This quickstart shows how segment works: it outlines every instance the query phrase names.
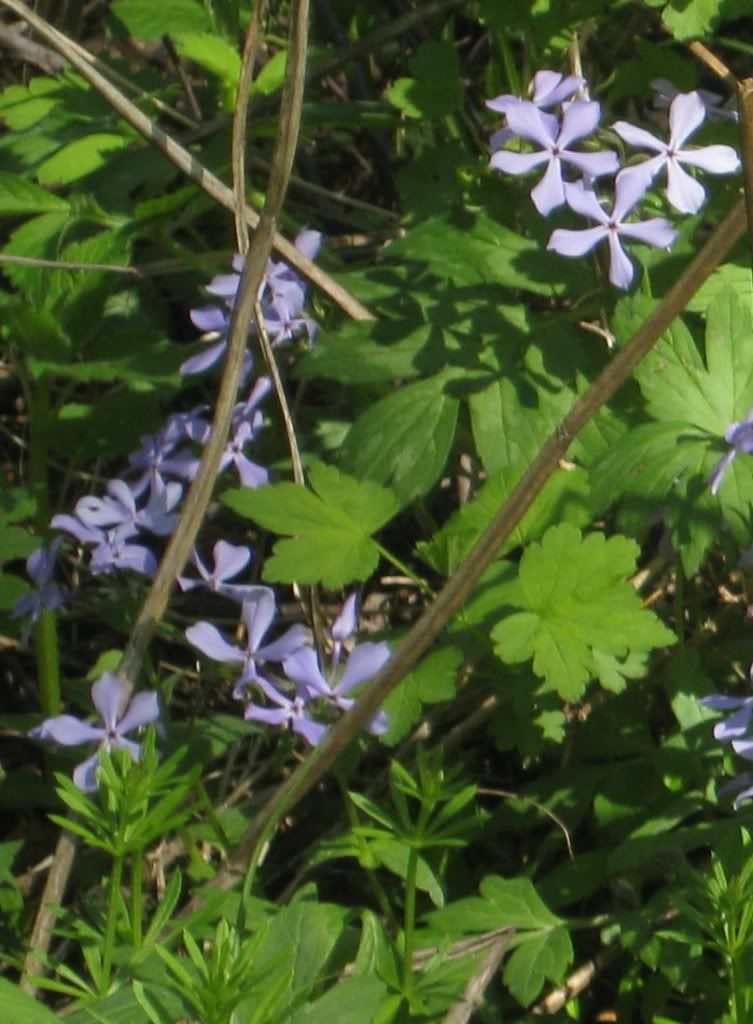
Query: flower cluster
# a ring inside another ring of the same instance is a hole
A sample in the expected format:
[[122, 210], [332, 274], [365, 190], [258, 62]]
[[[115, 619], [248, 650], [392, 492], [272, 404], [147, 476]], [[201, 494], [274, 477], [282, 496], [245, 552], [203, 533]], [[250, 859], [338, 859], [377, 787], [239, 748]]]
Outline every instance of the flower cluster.
[[[718, 722], [714, 727], [714, 738], [723, 743], [730, 743], [736, 753], [747, 760], [753, 760], [753, 739], [748, 735], [753, 717], [753, 696], [745, 697], [735, 697], [723, 695], [711, 695], [700, 700], [701, 704], [716, 711], [730, 713], [729, 717]], [[745, 772], [725, 785], [720, 791], [720, 795], [736, 793], [734, 804], [736, 810], [743, 801], [753, 798], [753, 772]], [[749, 675], [753, 681], [753, 666]]]
[[[303, 333], [311, 343], [314, 339], [317, 329], [315, 321], [302, 314], [308, 297], [306, 283], [285, 263], [269, 260], [259, 291], [259, 303], [264, 319], [266, 331], [272, 345], [279, 345]], [[190, 317], [195, 326], [213, 339], [206, 349], [183, 363], [180, 369], [183, 375], [202, 373], [220, 361], [226, 349], [231, 318], [244, 261], [242, 256], [236, 255], [232, 262], [234, 273], [215, 277], [205, 289], [220, 302], [191, 310]], [[321, 232], [305, 230], [298, 234], [294, 243], [299, 252], [312, 261], [316, 258], [322, 243]], [[251, 370], [251, 357], [248, 353], [245, 370], [246, 376]], [[253, 319], [248, 328], [250, 335], [257, 330]]]
[[[733, 148], [722, 144], [688, 149], [687, 142], [713, 110], [719, 117], [724, 113], [710, 94], [675, 92], [670, 101], [665, 82], [660, 80], [661, 94], [669, 102], [669, 137], [668, 142], [622, 120], [612, 125], [612, 131], [628, 146], [654, 154], [636, 163], [621, 168], [617, 154], [610, 150], [572, 148], [594, 135], [601, 117], [600, 103], [586, 99], [586, 80], [576, 76], [564, 76], [552, 71], [541, 71], [534, 77], [530, 101], [506, 94], [487, 101], [487, 106], [505, 116], [506, 127], [492, 136], [490, 167], [512, 175], [525, 175], [540, 167], [545, 171], [530, 193], [537, 210], [544, 216], [565, 205], [579, 215], [596, 222], [596, 226], [584, 229], [555, 229], [546, 248], [568, 257], [581, 257], [606, 238], [610, 253], [609, 281], [621, 290], [630, 287], [635, 270], [623, 247], [622, 239], [631, 239], [660, 248], [670, 248], [678, 234], [666, 218], [652, 218], [642, 221], [628, 220], [657, 178], [666, 176], [666, 199], [676, 211], [687, 214], [699, 212], [706, 196], [703, 186], [685, 170], [685, 165], [714, 174], [729, 174], [739, 170], [740, 162]], [[614, 175], [614, 200], [610, 210], [604, 207], [596, 190], [599, 179]], [[499, 148], [513, 139], [539, 148], [525, 152]], [[560, 106], [561, 114], [551, 113], [550, 108]], [[574, 179], [564, 176], [581, 175]]]
[[[245, 703], [245, 719], [288, 728], [315, 745], [323, 738], [334, 711], [348, 709], [353, 703], [352, 693], [379, 671], [391, 655], [387, 643], [362, 643], [344, 657], [344, 646], [358, 628], [354, 595], [330, 629], [331, 659], [324, 670], [306, 627], [295, 624], [271, 642], [266, 639], [277, 613], [275, 594], [270, 588], [237, 581], [253, 560], [251, 548], [218, 540], [208, 563], [196, 549], [189, 570], [177, 580], [184, 593], [198, 588], [238, 603], [245, 642], [240, 645], [225, 637], [211, 622], [201, 621], [185, 630], [188, 641], [205, 656], [238, 669], [232, 696]], [[157, 557], [145, 541], [145, 534], [164, 538], [174, 530], [186, 484], [196, 476], [200, 462], [198, 448], [207, 442], [212, 428], [206, 406], [171, 416], [160, 433], [142, 437], [141, 449], [129, 456], [129, 468], [124, 477], [108, 481], [105, 496], [86, 495], [77, 502], [72, 515], [55, 515], [51, 525], [90, 549], [89, 568], [95, 574], [126, 568], [150, 576], [157, 570]], [[99, 749], [76, 768], [73, 779], [84, 790], [96, 789], [99, 750], [120, 747], [138, 759], [140, 746], [126, 735], [139, 727], [159, 721], [159, 703], [155, 692], [137, 693], [124, 708], [127, 692], [123, 679], [107, 672], [92, 686], [92, 699], [103, 725], [93, 725], [68, 714], [50, 718], [30, 733], [33, 737], [67, 746], [96, 742]], [[277, 346], [299, 334], [313, 342], [316, 324], [302, 313], [307, 299], [306, 284], [284, 263], [269, 261], [259, 297], [270, 341]], [[257, 487], [269, 482], [268, 470], [250, 459], [247, 451], [265, 424], [260, 405], [271, 389], [269, 378], [259, 377], [234, 411], [230, 437], [221, 458], [220, 473], [233, 467], [244, 487]], [[233, 261], [234, 274], [214, 278], [207, 290], [222, 302], [191, 311], [193, 324], [220, 337], [180, 368], [186, 376], [212, 367], [223, 355], [243, 261], [238, 256]], [[63, 540], [58, 536], [49, 548], [34, 553], [26, 565], [37, 589], [17, 602], [16, 615], [35, 620], [42, 609], [58, 607], [64, 598], [52, 580], [54, 561]], [[295, 240], [299, 251], [313, 260], [321, 244], [321, 234], [304, 230]], [[374, 716], [369, 731], [379, 735], [388, 729], [385, 714]], [[246, 379], [253, 363], [248, 355]]]
[[[309, 630], [302, 625], [293, 625], [274, 641], [264, 643], [277, 611], [274, 593], [269, 587], [257, 586], [224, 595], [241, 601], [241, 621], [245, 638], [244, 646], [231, 642], [211, 623], [202, 620], [186, 630], [186, 637], [197, 650], [214, 661], [234, 666], [237, 673], [233, 693], [235, 699], [247, 701], [244, 716], [247, 720], [285, 727], [302, 736], [311, 745], [317, 745], [327, 731], [327, 722], [319, 720], [333, 709], [346, 710], [354, 704], [350, 693], [376, 675], [391, 656], [387, 643], [363, 643], [354, 646], [342, 664], [344, 644], [357, 630], [356, 597], [351, 594], [330, 631], [332, 654], [327, 670], [323, 670], [317, 653], [312, 645]], [[383, 711], [371, 721], [370, 732], [382, 735], [389, 726]], [[264, 698], [265, 704], [255, 703], [257, 697]], [[273, 673], [272, 666], [280, 666]]]

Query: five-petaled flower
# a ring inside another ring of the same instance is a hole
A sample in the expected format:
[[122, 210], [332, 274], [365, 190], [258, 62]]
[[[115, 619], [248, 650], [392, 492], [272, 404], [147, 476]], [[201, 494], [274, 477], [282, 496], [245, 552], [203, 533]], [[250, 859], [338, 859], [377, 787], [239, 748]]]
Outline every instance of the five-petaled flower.
[[547, 248], [567, 257], [581, 257], [604, 239], [608, 240], [610, 255], [609, 281], [621, 289], [628, 288], [633, 278], [634, 268], [623, 248], [620, 240], [621, 236], [661, 248], [670, 247], [678, 234], [665, 218], [655, 218], [640, 222], [627, 223], [625, 219], [644, 193], [642, 183], [634, 176], [627, 176], [622, 171], [617, 177], [615, 185], [615, 200], [611, 213], [607, 213], [600, 204], [594, 192], [584, 188], [581, 183], [566, 185], [567, 204], [578, 214], [599, 222], [598, 226], [580, 230], [556, 229], [551, 235]]
[[29, 556], [26, 562], [27, 573], [37, 588], [19, 597], [14, 606], [12, 614], [13, 618], [28, 618], [23, 633], [24, 642], [28, 639], [31, 628], [36, 622], [43, 611], [55, 611], [64, 603], [65, 595], [62, 589], [52, 581], [57, 557], [62, 543], [62, 537], [55, 537], [48, 546], [41, 546]]
[[692, 149], [684, 148], [688, 139], [702, 124], [706, 115], [706, 107], [698, 92], [677, 95], [672, 102], [669, 111], [670, 138], [667, 144], [647, 131], [623, 121], [616, 122], [612, 128], [629, 145], [654, 151], [657, 155], [624, 170], [621, 175], [636, 176], [643, 184], [644, 190], [665, 167], [667, 176], [667, 198], [673, 207], [682, 213], [691, 214], [698, 212], [705, 199], [705, 188], [684, 170], [682, 164], [686, 164], [714, 174], [734, 173], [740, 168], [740, 161], [734, 149], [726, 145], [713, 145]]
[[122, 705], [127, 695], [126, 685], [122, 678], [107, 671], [92, 687], [92, 700], [102, 720], [102, 726], [93, 725], [74, 716], [66, 714], [48, 719], [28, 734], [34, 738], [52, 741], [63, 746], [75, 746], [93, 742], [98, 744], [98, 750], [75, 768], [73, 775], [74, 782], [82, 791], [90, 792], [97, 788], [96, 774], [100, 750], [115, 747], [129, 751], [134, 760], [138, 760], [140, 755], [140, 744], [127, 738], [127, 734], [138, 728], [157, 722], [160, 715], [159, 699], [155, 691], [146, 691], [135, 694], [124, 711]]
[[568, 149], [571, 144], [595, 131], [600, 117], [600, 103], [587, 101], [574, 101], [565, 108], [560, 125], [552, 115], [544, 115], [532, 102], [520, 101], [508, 107], [506, 114], [509, 127], [515, 135], [541, 146], [541, 151], [530, 153], [516, 153], [501, 149], [491, 156], [490, 167], [515, 175], [525, 174], [546, 162], [546, 172], [530, 194], [539, 212], [544, 216], [565, 203], [565, 184], [562, 177], [562, 164], [570, 165], [591, 178], [615, 173], [619, 167], [617, 155], [610, 151], [582, 153]]

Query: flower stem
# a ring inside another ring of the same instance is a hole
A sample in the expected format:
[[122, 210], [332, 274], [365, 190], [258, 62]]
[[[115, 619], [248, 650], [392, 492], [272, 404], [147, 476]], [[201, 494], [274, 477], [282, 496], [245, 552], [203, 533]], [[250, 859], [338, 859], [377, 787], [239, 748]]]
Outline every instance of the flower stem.
[[404, 575], [415, 583], [424, 594], [432, 598], [435, 598], [435, 593], [426, 580], [418, 576], [403, 562], [380, 543], [377, 541], [374, 542], [381, 555]]
[[105, 996], [109, 990], [114, 952], [119, 902], [124, 860], [123, 854], [114, 857], [109, 886], [109, 891], [105, 939], [103, 955], [103, 963], [100, 986], [100, 995]]
[[135, 851], [131, 857], [131, 898], [132, 938], [133, 944], [136, 949], [140, 948], [142, 943], [143, 901], [143, 859], [141, 851]]
[[404, 914], [403, 945], [403, 991], [407, 997], [412, 993], [413, 977], [413, 956], [415, 941], [416, 889], [418, 858], [418, 852], [415, 846], [411, 846], [407, 866]]

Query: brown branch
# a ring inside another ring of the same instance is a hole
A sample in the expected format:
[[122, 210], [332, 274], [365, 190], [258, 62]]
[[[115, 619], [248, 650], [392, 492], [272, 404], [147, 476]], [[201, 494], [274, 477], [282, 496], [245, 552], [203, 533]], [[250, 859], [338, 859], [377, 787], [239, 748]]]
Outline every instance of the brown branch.
[[448, 1011], [443, 1020], [443, 1024], [467, 1024], [473, 1014], [483, 1001], [484, 995], [495, 975], [509, 946], [513, 936], [513, 930], [510, 929], [496, 940], [467, 984], [462, 1000]]

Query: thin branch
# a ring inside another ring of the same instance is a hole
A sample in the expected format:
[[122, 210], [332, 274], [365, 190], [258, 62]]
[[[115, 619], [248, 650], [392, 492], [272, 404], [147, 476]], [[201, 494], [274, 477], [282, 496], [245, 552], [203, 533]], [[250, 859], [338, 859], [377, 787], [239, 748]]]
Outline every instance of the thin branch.
[[493, 788], [478, 788], [476, 791], [478, 795], [496, 796], [505, 799], [515, 799], [531, 805], [552, 821], [560, 830], [564, 836], [570, 860], [575, 860], [569, 831], [560, 817], [544, 805], [535, 799], [512, 791]]
[[[231, 212], [236, 208], [234, 192], [205, 167], [187, 150], [157, 125], [81, 56], [78, 50], [66, 36], [40, 18], [20, 0], [0, 0], [0, 6], [7, 8], [29, 23], [51, 46], [64, 56], [119, 114], [175, 165], [185, 175], [213, 199]], [[373, 319], [373, 314], [343, 287], [313, 262], [302, 255], [291, 242], [275, 231], [273, 238], [273, 246], [282, 258], [339, 306], [349, 316], [356, 320]], [[246, 206], [246, 221], [254, 228], [258, 227], [260, 216], [254, 209]]]
[[506, 933], [500, 936], [491, 947], [467, 985], [461, 1002], [452, 1007], [445, 1016], [442, 1024], [467, 1024], [475, 1011], [482, 1004], [485, 992], [494, 978], [513, 937], [513, 930], [511, 929]]
[[259, 0], [254, 6], [244, 44], [241, 69], [236, 96], [236, 106], [233, 118], [231, 138], [231, 164], [234, 199], [234, 207], [233, 211], [238, 251], [245, 256], [249, 247], [248, 230], [245, 216], [246, 200], [245, 150], [247, 138], [246, 128], [250, 101], [252, 77], [259, 46], [261, 20], [265, 6], [265, 0]]

